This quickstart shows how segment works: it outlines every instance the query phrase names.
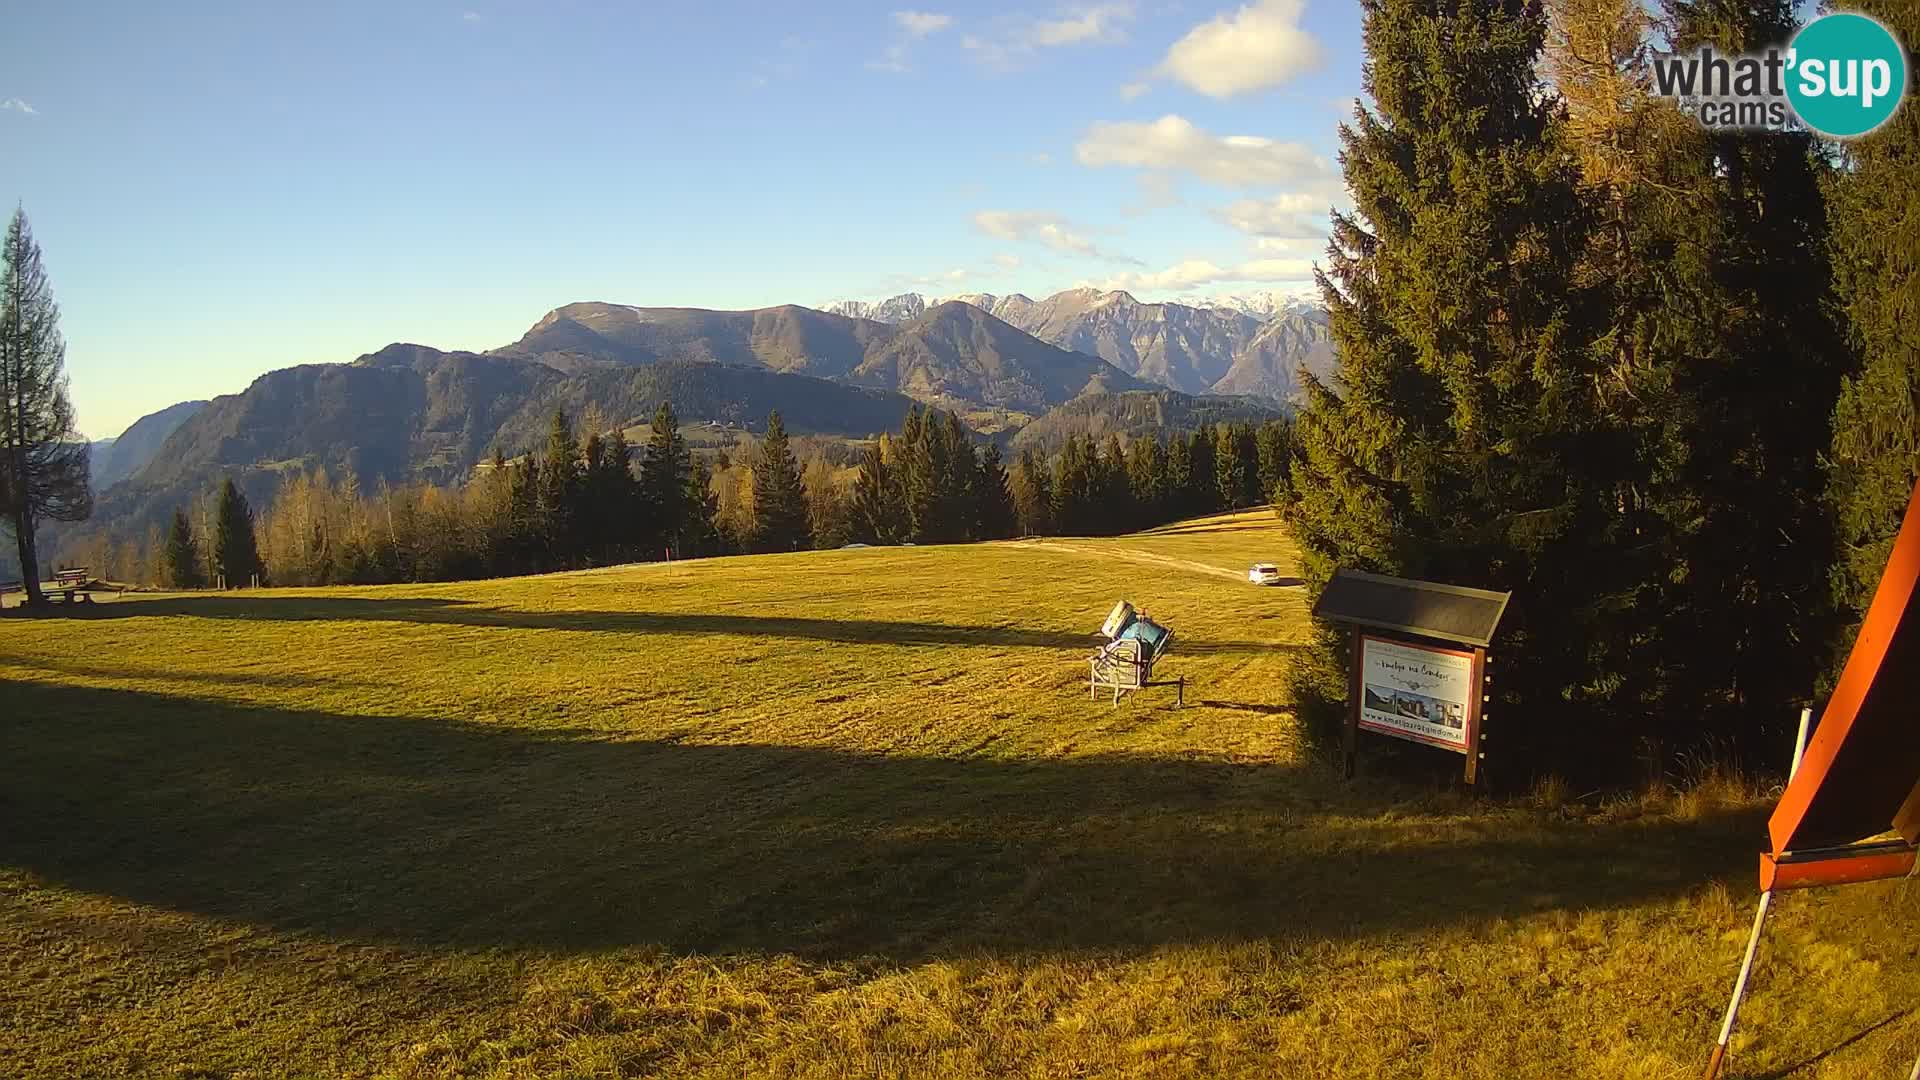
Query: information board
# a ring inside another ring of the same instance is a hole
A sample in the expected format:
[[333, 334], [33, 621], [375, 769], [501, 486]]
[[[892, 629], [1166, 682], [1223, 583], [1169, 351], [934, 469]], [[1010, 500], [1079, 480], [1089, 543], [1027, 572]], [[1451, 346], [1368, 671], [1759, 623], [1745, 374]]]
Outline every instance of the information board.
[[1464, 753], [1470, 752], [1478, 684], [1474, 653], [1384, 638], [1361, 634], [1358, 726], [1362, 729]]

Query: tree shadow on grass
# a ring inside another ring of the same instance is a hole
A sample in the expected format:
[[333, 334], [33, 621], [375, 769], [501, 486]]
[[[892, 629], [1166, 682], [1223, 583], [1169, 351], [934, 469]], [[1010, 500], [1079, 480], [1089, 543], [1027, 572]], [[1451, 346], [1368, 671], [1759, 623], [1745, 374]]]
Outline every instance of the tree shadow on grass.
[[[1002, 625], [978, 625], [703, 612], [559, 611], [493, 607], [461, 599], [440, 597], [375, 598], [328, 596], [252, 596], [240, 594], [177, 598], [77, 608], [69, 617], [107, 619], [177, 616], [260, 621], [374, 621], [501, 628], [775, 638], [861, 644], [1016, 647], [1091, 650], [1105, 640], [1091, 630], [1085, 633]], [[1175, 651], [1197, 654], [1285, 651], [1296, 647], [1255, 642], [1192, 640], [1177, 637]]]
[[1755, 1074], [1751, 1080], [1782, 1080], [1813, 1066], [1910, 1014], [1913, 1010], [1909, 1008], [1896, 1011], [1829, 1047], [1791, 1064], [1760, 1074]]
[[644, 946], [714, 953], [777, 951], [831, 959], [1134, 950], [1181, 942], [1370, 935], [1568, 907], [1630, 905], [1749, 872], [1757, 816], [1595, 828], [1490, 814], [1481, 820], [1332, 816], [1359, 801], [1317, 771], [1167, 758], [929, 759], [802, 747], [611, 741], [577, 732], [255, 707], [144, 693], [14, 682], [0, 688], [0, 863], [68, 887], [186, 912], [347, 940], [574, 949]]

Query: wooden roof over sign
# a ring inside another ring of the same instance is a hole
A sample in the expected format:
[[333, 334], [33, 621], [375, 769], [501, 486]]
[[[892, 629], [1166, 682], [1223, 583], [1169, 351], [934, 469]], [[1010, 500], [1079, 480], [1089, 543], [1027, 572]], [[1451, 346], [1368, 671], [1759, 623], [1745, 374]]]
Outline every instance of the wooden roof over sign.
[[1897, 829], [1910, 844], [1920, 840], [1920, 587], [1920, 486], [1916, 486], [1891, 555], [1837, 686], [1793, 776], [1768, 823], [1774, 853], [1849, 844]]
[[1343, 569], [1337, 571], [1314, 605], [1313, 615], [1324, 619], [1482, 647], [1489, 646], [1512, 594]]

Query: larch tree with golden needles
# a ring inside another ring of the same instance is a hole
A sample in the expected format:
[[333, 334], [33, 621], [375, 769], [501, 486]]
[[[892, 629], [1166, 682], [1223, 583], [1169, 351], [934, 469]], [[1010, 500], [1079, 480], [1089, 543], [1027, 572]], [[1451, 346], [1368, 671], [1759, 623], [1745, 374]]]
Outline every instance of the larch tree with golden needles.
[[88, 443], [78, 430], [64, 372], [65, 346], [58, 327], [59, 315], [42, 261], [24, 212], [17, 208], [8, 226], [0, 256], [0, 414], [0, 467], [6, 474], [0, 489], [0, 515], [15, 538], [29, 606], [43, 605], [36, 527], [41, 520], [76, 521], [89, 517], [92, 507]]

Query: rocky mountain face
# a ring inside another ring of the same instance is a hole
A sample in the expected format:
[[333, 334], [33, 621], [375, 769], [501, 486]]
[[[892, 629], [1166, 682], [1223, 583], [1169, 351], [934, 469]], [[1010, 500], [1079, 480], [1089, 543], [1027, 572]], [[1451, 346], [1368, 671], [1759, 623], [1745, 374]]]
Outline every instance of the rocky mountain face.
[[826, 313], [886, 323], [903, 323], [920, 317], [930, 305], [927, 299], [918, 293], [907, 293], [878, 302], [865, 302], [857, 300], [848, 300], [827, 305], [820, 309]]
[[204, 399], [178, 403], [140, 418], [118, 437], [95, 444], [91, 462], [91, 479], [95, 492], [102, 491], [144, 468], [171, 434], [208, 404]]
[[[1098, 356], [1139, 380], [1191, 394], [1253, 395], [1279, 403], [1296, 404], [1299, 394], [1297, 370], [1302, 363], [1317, 375], [1327, 375], [1334, 363], [1324, 310], [1297, 298], [1272, 293], [1220, 296], [1197, 305], [1140, 302], [1127, 292], [1084, 288], [1064, 291], [1037, 301], [1024, 295], [968, 294], [948, 299], [974, 306], [1046, 343]], [[837, 307], [862, 310], [882, 322], [901, 312], [926, 310], [928, 300], [911, 293], [871, 304], [845, 302]]]
[[529, 360], [395, 344], [346, 364], [304, 365], [264, 374], [244, 391], [205, 402], [174, 430], [145, 467], [99, 496], [94, 521], [123, 536], [139, 536], [230, 474], [258, 507], [266, 505], [285, 474], [323, 468], [336, 477], [351, 475], [363, 486], [459, 480], [497, 447], [510, 456], [540, 446], [556, 408], [578, 417], [590, 406], [621, 427], [645, 422], [662, 401], [671, 402], [682, 420], [759, 421], [777, 407], [795, 431], [858, 436], [897, 427], [913, 402], [902, 394], [736, 364], [675, 360], [640, 366], [597, 365], [569, 373]]
[[564, 372], [687, 360], [747, 365], [901, 392], [926, 402], [962, 412], [983, 408], [1013, 410], [1035, 415], [1089, 390], [1132, 390], [1146, 385], [1098, 356], [1044, 342], [975, 306], [950, 301], [923, 309], [919, 315], [896, 324], [846, 316], [791, 305], [746, 311], [633, 307], [600, 303], [570, 304], [546, 315], [518, 341], [490, 355], [539, 363]]

